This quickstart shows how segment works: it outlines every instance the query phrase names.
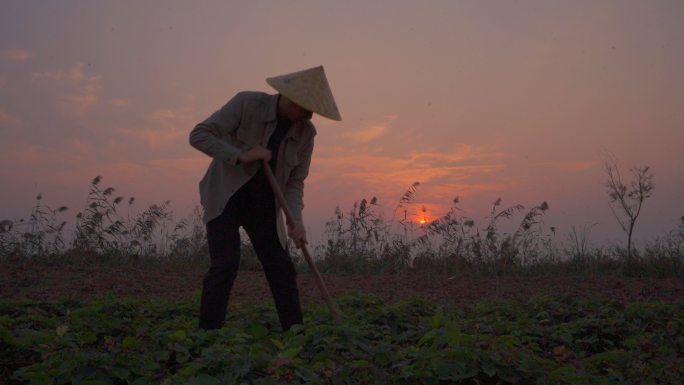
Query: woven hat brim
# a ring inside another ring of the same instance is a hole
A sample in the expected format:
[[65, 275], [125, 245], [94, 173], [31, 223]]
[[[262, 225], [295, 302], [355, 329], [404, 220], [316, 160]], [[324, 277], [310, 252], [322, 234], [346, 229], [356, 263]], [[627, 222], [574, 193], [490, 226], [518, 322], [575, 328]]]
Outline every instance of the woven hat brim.
[[327, 118], [338, 121], [342, 119], [333, 96], [322, 66], [306, 70], [271, 78], [266, 79], [268, 84], [284, 96], [296, 104], [308, 110]]

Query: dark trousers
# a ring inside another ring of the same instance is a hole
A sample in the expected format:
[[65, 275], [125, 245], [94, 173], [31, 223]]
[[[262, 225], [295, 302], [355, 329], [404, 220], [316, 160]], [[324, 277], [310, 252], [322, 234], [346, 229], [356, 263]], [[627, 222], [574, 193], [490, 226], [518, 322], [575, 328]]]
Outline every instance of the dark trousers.
[[207, 330], [220, 328], [225, 318], [231, 289], [237, 276], [240, 258], [240, 243], [239, 226], [243, 227], [251, 241], [258, 258], [262, 265], [273, 296], [282, 328], [286, 332], [293, 324], [303, 324], [303, 319], [298, 289], [296, 281], [297, 272], [287, 249], [282, 247], [277, 234], [275, 204], [275, 197], [269, 186], [258, 174], [232, 196], [220, 216], [206, 224], [211, 266], [204, 278], [200, 309], [199, 328]]

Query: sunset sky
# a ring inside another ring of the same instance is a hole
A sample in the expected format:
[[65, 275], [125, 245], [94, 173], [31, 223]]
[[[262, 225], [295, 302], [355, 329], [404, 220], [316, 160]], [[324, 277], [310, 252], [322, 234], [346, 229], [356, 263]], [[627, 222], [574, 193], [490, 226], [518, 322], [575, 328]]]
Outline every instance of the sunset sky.
[[445, 214], [456, 195], [465, 214], [481, 223], [499, 196], [503, 207], [521, 204], [528, 208], [547, 200], [550, 209], [544, 223], [557, 228], [556, 240], [563, 241], [570, 226], [597, 223], [591, 237], [596, 241], [624, 242], [625, 238], [610, 210], [604, 182], [606, 178], [599, 154], [603, 148], [616, 155], [624, 178], [633, 165], [649, 165], [656, 174], [654, 196], [646, 202], [634, 234], [640, 243], [676, 227], [684, 208], [684, 1], [542, 1], [136, 1], [48, 2], [2, 1], [0, 14], [0, 219], [27, 218], [39, 192], [47, 205], [71, 208], [61, 217], [73, 224], [77, 212], [83, 209], [93, 177], [103, 175], [103, 187], [116, 187], [116, 196], [136, 197], [135, 211], [142, 212], [148, 205], [170, 200], [178, 220], [199, 200], [198, 185], [211, 159], [188, 145], [189, 131], [240, 91], [249, 90], [276, 93], [265, 83], [265, 78], [323, 65], [344, 121], [337, 122], [314, 115], [317, 134], [310, 175], [306, 181], [304, 218], [313, 244], [319, 241], [324, 223], [332, 217], [335, 206], [348, 211], [356, 200], [375, 197], [389, 215], [412, 182], [421, 182], [415, 205], [409, 211], [417, 220], [421, 205], [426, 205], [428, 221]]

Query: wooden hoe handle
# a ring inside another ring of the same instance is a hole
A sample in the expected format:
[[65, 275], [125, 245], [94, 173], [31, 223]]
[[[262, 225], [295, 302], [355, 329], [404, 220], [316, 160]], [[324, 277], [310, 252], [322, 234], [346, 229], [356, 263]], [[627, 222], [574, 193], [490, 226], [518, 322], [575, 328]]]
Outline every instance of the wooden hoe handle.
[[[342, 325], [341, 319], [335, 309], [334, 304], [325, 284], [305, 244], [302, 242], [301, 249], [310, 268], [314, 275], [317, 284], [324, 297], [328, 308], [335, 322], [338, 326]], [[289, 207], [268, 163], [264, 163], [262, 167], [263, 171], [267, 178], [275, 194], [277, 199], [285, 213], [288, 222], [294, 224], [294, 219]]]

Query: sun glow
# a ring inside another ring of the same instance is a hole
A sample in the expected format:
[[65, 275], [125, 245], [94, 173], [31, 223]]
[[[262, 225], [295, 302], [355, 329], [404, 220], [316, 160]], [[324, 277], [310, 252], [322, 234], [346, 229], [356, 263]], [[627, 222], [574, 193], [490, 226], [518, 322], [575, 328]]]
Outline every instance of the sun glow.
[[421, 205], [421, 212], [423, 213], [423, 217], [420, 221], [421, 224], [423, 224], [427, 223], [426, 215], [425, 215], [427, 211], [427, 207], [425, 205]]

